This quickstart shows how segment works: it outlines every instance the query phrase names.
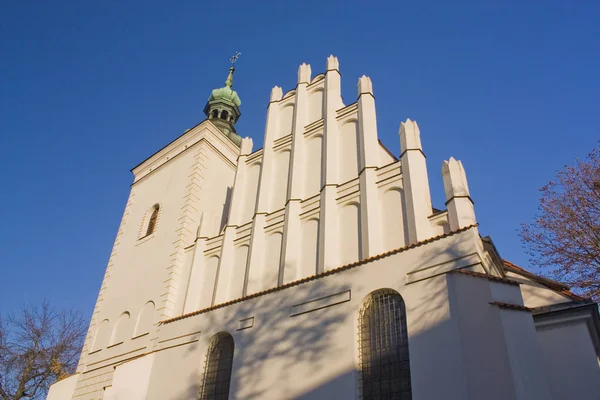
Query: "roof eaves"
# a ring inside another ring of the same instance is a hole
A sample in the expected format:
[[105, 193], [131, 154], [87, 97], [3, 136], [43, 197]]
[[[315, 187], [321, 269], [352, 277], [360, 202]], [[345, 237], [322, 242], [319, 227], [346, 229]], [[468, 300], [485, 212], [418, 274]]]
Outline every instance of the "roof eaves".
[[236, 299], [199, 310], [168, 319], [159, 322], [159, 324], [166, 324], [208, 312], [231, 305], [250, 299], [262, 296], [274, 292], [282, 290], [331, 275], [360, 266], [361, 265], [387, 257], [399, 253], [457, 234], [461, 233], [478, 226], [476, 223], [445, 234], [436, 236], [422, 241], [377, 255], [352, 263], [348, 264], [311, 276], [295, 281], [286, 284], [281, 286], [269, 289]]
[[505, 268], [510, 271], [530, 279], [557, 292], [558, 293], [570, 298], [575, 301], [580, 302], [590, 302], [591, 300], [584, 297], [578, 295], [570, 291], [568, 286], [562, 283], [541, 276], [530, 272], [506, 260], [503, 260]]

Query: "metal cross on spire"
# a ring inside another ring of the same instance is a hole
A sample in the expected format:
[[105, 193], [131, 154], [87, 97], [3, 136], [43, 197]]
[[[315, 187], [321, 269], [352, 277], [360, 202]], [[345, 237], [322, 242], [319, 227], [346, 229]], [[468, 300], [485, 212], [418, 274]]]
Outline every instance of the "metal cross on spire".
[[236, 52], [230, 59], [230, 61], [232, 65], [233, 66], [237, 60], [241, 55], [241, 53], [236, 51]]

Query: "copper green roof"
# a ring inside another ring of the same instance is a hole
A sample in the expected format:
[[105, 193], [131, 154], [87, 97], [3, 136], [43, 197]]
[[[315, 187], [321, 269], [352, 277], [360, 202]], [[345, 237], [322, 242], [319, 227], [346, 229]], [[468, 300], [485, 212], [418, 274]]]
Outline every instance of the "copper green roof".
[[229, 74], [224, 87], [213, 90], [208, 100], [209, 102], [215, 100], [225, 100], [232, 103], [238, 107], [241, 105], [241, 100], [238, 95], [236, 91], [232, 90], [233, 73], [235, 70], [235, 68], [231, 66]]

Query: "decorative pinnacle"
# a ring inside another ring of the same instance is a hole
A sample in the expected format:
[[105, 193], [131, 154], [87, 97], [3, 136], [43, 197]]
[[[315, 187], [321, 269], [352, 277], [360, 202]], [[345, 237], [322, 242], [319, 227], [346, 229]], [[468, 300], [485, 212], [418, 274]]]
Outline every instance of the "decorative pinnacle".
[[363, 76], [359, 78], [357, 86], [358, 86], [358, 96], [359, 96], [364, 93], [368, 93], [373, 94], [373, 91], [372, 82], [370, 78], [364, 75]]
[[407, 150], [422, 150], [420, 135], [420, 131], [416, 121], [411, 121], [409, 117], [405, 122], [401, 122], [399, 131], [401, 146], [401, 151], [404, 152]]
[[462, 162], [451, 157], [448, 161], [443, 161], [442, 169], [442, 173], [446, 197], [449, 200], [457, 196], [461, 196], [466, 197], [470, 196], [466, 175]]
[[241, 53], [236, 51], [236, 53], [230, 58], [231, 66], [229, 72], [229, 74], [225, 83], [226, 87], [231, 87], [232, 85], [233, 79], [233, 75], [235, 70], [235, 66], [234, 65], [238, 59], [241, 55]]

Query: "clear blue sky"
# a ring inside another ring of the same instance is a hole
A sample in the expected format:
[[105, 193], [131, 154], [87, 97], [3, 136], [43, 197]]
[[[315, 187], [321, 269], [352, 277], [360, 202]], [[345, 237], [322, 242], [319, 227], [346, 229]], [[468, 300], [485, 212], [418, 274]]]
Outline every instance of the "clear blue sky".
[[395, 154], [399, 154], [398, 125], [408, 117], [419, 122], [429, 170], [434, 206], [445, 207], [440, 173], [442, 160], [452, 156], [464, 162], [482, 234], [492, 236], [503, 257], [527, 267], [527, 258], [517, 235], [520, 222], [532, 220], [538, 201], [538, 188], [549, 180], [557, 169], [590, 152], [600, 138], [600, 1], [401, 1], [379, 2], [274, 1], [184, 2], [146, 1], [0, 1], [0, 282], [0, 311], [11, 311], [24, 303], [49, 299], [58, 306], [74, 306], [90, 316], [133, 179], [129, 169], [203, 119], [202, 110], [211, 89], [223, 85], [230, 55], [237, 50], [242, 52], [234, 84], [243, 101], [238, 133], [254, 138], [256, 149], [262, 146], [265, 113], [271, 87], [279, 84], [286, 92], [295, 85], [298, 64], [310, 63], [314, 74], [324, 71], [326, 57], [332, 53], [340, 59], [345, 104], [356, 101], [356, 79], [364, 73], [372, 78], [377, 102], [379, 137]]

